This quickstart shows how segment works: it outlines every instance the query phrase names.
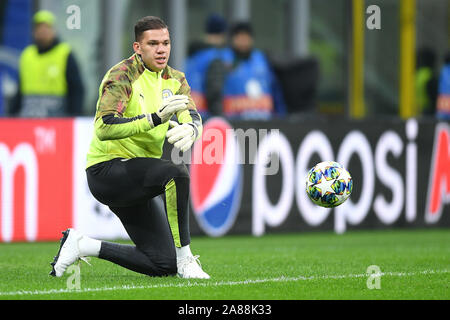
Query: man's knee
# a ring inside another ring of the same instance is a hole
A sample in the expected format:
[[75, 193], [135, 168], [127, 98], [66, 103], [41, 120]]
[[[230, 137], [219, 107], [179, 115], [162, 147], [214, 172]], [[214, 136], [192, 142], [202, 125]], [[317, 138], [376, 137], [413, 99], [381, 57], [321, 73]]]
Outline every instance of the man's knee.
[[164, 276], [175, 275], [177, 272], [176, 256], [155, 255], [153, 255], [149, 257], [152, 262], [154, 266], [155, 275], [160, 276]]
[[169, 173], [170, 177], [175, 179], [178, 178], [184, 178], [189, 179], [189, 172], [187, 168], [184, 164], [177, 164], [179, 165], [174, 164], [171, 168]]

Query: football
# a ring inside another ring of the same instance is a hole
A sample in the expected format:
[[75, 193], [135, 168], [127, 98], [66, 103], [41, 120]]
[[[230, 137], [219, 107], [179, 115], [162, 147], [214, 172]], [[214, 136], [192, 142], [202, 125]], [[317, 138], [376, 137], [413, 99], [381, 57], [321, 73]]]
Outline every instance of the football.
[[339, 163], [332, 161], [325, 161], [317, 164], [308, 171], [306, 179], [306, 191], [309, 198], [316, 204], [320, 206], [330, 208], [338, 206], [346, 201], [352, 192], [353, 185], [353, 181], [349, 172]]

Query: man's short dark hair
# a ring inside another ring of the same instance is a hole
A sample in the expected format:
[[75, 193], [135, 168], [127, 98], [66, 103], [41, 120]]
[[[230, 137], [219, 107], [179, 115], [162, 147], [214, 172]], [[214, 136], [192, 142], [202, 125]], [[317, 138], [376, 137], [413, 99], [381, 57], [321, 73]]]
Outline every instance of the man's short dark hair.
[[135, 41], [138, 42], [145, 31], [150, 30], [168, 29], [168, 27], [164, 21], [158, 17], [154, 16], [146, 16], [137, 21], [134, 28], [135, 36]]
[[253, 36], [253, 29], [250, 23], [248, 22], [246, 22], [242, 21], [244, 22], [238, 22], [233, 25], [231, 29], [230, 33], [232, 37], [239, 33], [246, 33], [250, 35], [251, 36]]

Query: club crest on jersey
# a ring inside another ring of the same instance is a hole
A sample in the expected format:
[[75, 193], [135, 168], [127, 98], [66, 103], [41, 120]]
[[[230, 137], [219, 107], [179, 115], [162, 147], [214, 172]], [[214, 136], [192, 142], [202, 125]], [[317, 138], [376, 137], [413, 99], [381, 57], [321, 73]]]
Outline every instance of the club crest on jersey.
[[164, 89], [162, 92], [162, 98], [165, 99], [166, 99], [173, 95], [172, 91], [169, 89]]

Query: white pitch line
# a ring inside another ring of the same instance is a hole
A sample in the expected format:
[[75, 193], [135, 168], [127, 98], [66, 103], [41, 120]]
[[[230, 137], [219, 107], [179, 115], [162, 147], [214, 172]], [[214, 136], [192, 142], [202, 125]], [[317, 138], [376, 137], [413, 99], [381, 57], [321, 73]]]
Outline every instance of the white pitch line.
[[[69, 289], [54, 289], [29, 291], [23, 290], [18, 291], [0, 292], [0, 296], [33, 295], [61, 294], [64, 293], [83, 293], [109, 291], [127, 290], [146, 289], [173, 288], [204, 287], [229, 286], [258, 284], [272, 282], [291, 282], [317, 280], [339, 279], [354, 278], [364, 278], [369, 276], [373, 276], [378, 274], [365, 274], [330, 275], [314, 276], [306, 276], [288, 277], [282, 276], [274, 278], [258, 279], [254, 279], [238, 281], [201, 282], [189, 282], [174, 284], [158, 284], [146, 286], [128, 286], [128, 285], [109, 287], [91, 288], [84, 288], [79, 290]], [[378, 275], [382, 276], [404, 277], [431, 274], [436, 274], [449, 273], [450, 270], [445, 269], [443, 270], [427, 270], [416, 272], [383, 272]]]

